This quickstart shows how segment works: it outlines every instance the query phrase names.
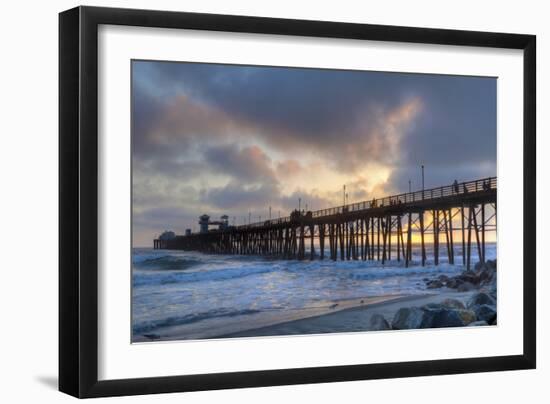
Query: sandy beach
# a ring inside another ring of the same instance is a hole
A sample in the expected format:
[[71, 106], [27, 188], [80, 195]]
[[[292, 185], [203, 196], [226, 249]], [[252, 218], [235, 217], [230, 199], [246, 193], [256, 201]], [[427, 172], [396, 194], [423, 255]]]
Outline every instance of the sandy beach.
[[471, 296], [478, 291], [459, 292], [444, 289], [436, 292], [419, 295], [396, 295], [369, 297], [358, 299], [320, 303], [318, 307], [286, 312], [263, 313], [260, 315], [246, 316], [246, 323], [234, 317], [231, 321], [220, 321], [217, 327], [206, 327], [200, 323], [169, 327], [152, 336], [140, 336], [133, 341], [140, 342], [205, 339], [274, 336], [285, 335], [318, 334], [340, 332], [348, 332], [369, 331], [370, 317], [375, 314], [381, 314], [390, 322], [398, 310], [403, 307], [422, 306], [431, 303], [439, 303], [448, 298], [456, 299], [466, 303]]
[[[143, 335], [134, 337], [134, 342], [162, 341], [189, 339], [209, 339], [235, 337], [245, 333], [252, 332], [257, 329], [267, 329], [287, 324], [291, 327], [296, 322], [342, 312], [348, 310], [368, 307], [399, 300], [407, 297], [399, 295], [385, 295], [387, 296], [366, 297], [358, 299], [331, 301], [321, 301], [316, 306], [292, 310], [274, 310], [250, 315], [233, 317], [230, 321], [225, 318], [212, 320], [217, 323], [212, 328], [212, 322], [205, 324], [200, 322], [169, 327], [159, 330], [158, 334], [148, 336]], [[265, 334], [269, 336], [278, 334]]]
[[439, 303], [448, 298], [456, 299], [465, 303], [476, 291], [462, 292], [446, 291], [440, 293], [399, 297], [357, 306], [326, 314], [274, 325], [221, 336], [225, 338], [236, 337], [265, 336], [311, 334], [316, 334], [340, 332], [347, 332], [368, 331], [371, 316], [375, 314], [381, 314], [390, 322], [398, 310], [403, 307], [422, 306], [431, 303]]

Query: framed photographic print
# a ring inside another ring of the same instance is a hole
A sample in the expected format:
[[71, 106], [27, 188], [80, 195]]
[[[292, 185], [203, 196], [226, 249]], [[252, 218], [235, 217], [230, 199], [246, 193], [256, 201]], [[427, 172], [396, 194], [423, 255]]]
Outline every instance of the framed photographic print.
[[525, 35], [157, 11], [80, 7], [60, 13], [60, 390], [78, 398], [535, 368], [535, 98], [535, 36]]

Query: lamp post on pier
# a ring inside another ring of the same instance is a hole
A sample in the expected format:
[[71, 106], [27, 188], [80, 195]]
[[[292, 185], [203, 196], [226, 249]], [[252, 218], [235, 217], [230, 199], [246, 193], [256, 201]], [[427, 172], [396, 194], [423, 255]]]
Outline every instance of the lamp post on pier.
[[422, 176], [422, 199], [424, 199], [424, 191], [425, 187], [424, 180], [424, 165], [421, 166]]
[[343, 204], [345, 207], [346, 203], [346, 186], [344, 183], [343, 188]]

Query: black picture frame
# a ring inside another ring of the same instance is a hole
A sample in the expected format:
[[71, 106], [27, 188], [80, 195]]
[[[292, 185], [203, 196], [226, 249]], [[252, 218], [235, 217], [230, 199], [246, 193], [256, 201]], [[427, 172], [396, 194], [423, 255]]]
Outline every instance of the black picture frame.
[[[536, 162], [536, 36], [527, 35], [435, 29], [269, 18], [110, 8], [78, 7], [59, 14], [59, 267], [59, 390], [79, 398], [299, 384], [494, 371], [535, 368], [536, 364]], [[289, 369], [99, 381], [98, 376], [98, 97], [98, 28], [100, 24], [184, 29], [350, 39], [518, 49], [523, 50], [524, 70], [523, 187], [523, 254], [523, 355], [505, 356]]]

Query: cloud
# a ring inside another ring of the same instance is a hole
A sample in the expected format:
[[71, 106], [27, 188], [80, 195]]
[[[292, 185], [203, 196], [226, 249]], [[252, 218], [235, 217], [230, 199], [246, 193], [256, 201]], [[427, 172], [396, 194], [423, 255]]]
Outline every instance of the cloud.
[[[256, 145], [248, 145], [238, 154], [236, 144], [249, 142], [256, 137], [283, 153], [299, 154], [300, 150], [312, 151], [327, 158], [326, 163], [340, 170], [352, 171], [372, 162], [387, 162], [399, 158], [399, 142], [421, 110], [423, 105], [419, 98], [411, 98], [392, 108], [376, 106], [366, 107], [361, 116], [341, 129], [341, 133], [335, 133], [325, 138], [322, 142], [312, 141], [307, 134], [265, 126], [258, 122], [248, 122], [230, 117], [225, 113], [209, 106], [199, 105], [186, 97], [180, 96], [165, 102], [164, 113], [149, 118], [155, 122], [137, 126], [134, 137], [140, 140], [135, 143], [134, 152], [146, 160], [154, 155], [157, 168], [170, 167], [174, 169], [186, 159], [196, 157], [202, 150], [197, 150], [197, 145], [206, 143], [206, 150], [202, 151], [213, 167], [220, 167], [226, 171], [225, 163], [238, 169], [233, 163], [244, 161], [243, 157], [247, 157], [259, 172], [252, 171], [253, 175], [273, 176], [272, 168], [268, 168], [270, 158]], [[298, 171], [301, 165], [295, 158], [278, 163], [277, 170], [283, 175], [289, 175]], [[241, 167], [240, 175], [251, 175], [246, 166]], [[160, 109], [157, 105], [152, 110]], [[320, 139], [324, 135], [319, 133]]]
[[[492, 78], [373, 72], [240, 66], [193, 63], [133, 62], [132, 102], [133, 196], [135, 219], [144, 229], [165, 228], [167, 221], [177, 220], [179, 227], [184, 222], [194, 225], [199, 214], [247, 216], [249, 210], [255, 211], [254, 216], [265, 215], [269, 206], [286, 214], [297, 206], [298, 197], [314, 209], [342, 204], [342, 184], [346, 184], [351, 202], [407, 191], [409, 178], [416, 190], [419, 185], [419, 166], [426, 165], [426, 187], [496, 174], [496, 79]], [[167, 209], [162, 215], [154, 209]]]
[[[293, 151], [305, 148], [326, 155], [331, 154], [335, 164], [341, 169], [354, 168], [347, 163], [360, 161], [354, 153], [351, 157], [333, 151], [343, 147], [349, 153], [357, 149], [372, 153], [368, 158], [372, 160], [379, 158], [377, 151], [385, 145], [385, 133], [389, 128], [386, 123], [392, 125], [385, 118], [395, 113], [394, 109], [410, 104], [411, 97], [400, 96], [393, 100], [381, 90], [387, 79], [376, 80], [360, 72], [343, 72], [327, 70], [256, 68], [225, 66], [164, 63], [155, 63], [146, 69], [147, 75], [136, 68], [134, 89], [135, 94], [134, 111], [147, 110], [147, 124], [135, 125], [136, 137], [148, 139], [144, 152], [149, 154], [151, 143], [155, 149], [166, 145], [167, 154], [175, 150], [168, 145], [190, 148], [194, 140], [224, 142], [228, 139], [257, 137], [272, 147], [284, 152]], [[160, 91], [164, 96], [153, 95], [145, 96], [142, 88], [177, 87], [179, 91]], [[138, 111], [136, 119], [141, 120]], [[151, 113], [160, 110], [164, 113]]]
[[227, 185], [220, 187], [214, 187], [206, 189], [202, 189], [200, 193], [201, 197], [201, 201], [218, 209], [235, 210], [247, 211], [251, 209], [255, 210], [259, 208], [264, 208], [275, 202], [279, 195], [279, 190], [278, 185], [270, 183], [249, 186], [237, 181], [230, 181]]
[[241, 148], [234, 144], [225, 144], [208, 147], [204, 152], [203, 156], [210, 168], [235, 178], [241, 181], [253, 181], [251, 182], [261, 181], [270, 182], [275, 180], [275, 173], [272, 167], [272, 161], [260, 147], [255, 145]]
[[317, 210], [326, 208], [331, 206], [330, 201], [313, 190], [299, 189], [289, 195], [285, 195], [280, 198], [279, 204], [286, 212], [290, 212], [294, 210], [299, 208], [299, 200], [301, 200], [301, 209], [308, 210]]
[[422, 110], [422, 101], [418, 98], [412, 98], [390, 109], [382, 108], [373, 108], [365, 113], [364, 117], [352, 131], [345, 137], [345, 141], [341, 141], [342, 157], [337, 160], [337, 168], [352, 172], [363, 167], [368, 163], [379, 163], [387, 166], [396, 164], [401, 159], [402, 151], [400, 147], [403, 137], [411, 132], [414, 127], [414, 121]]
[[287, 160], [279, 161], [276, 165], [276, 172], [278, 176], [284, 177], [288, 177], [299, 174], [303, 168], [299, 161], [292, 159], [285, 159]]

